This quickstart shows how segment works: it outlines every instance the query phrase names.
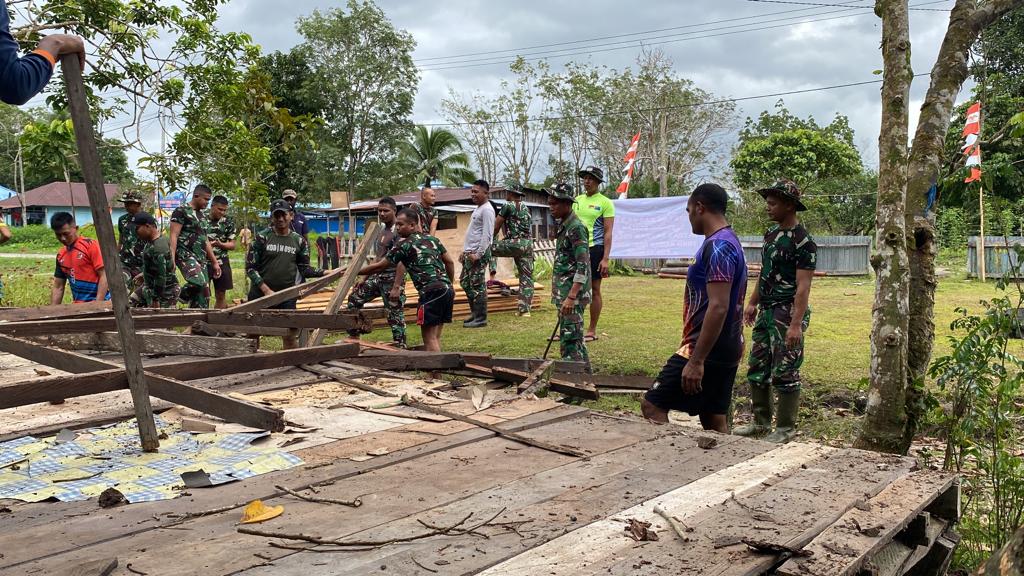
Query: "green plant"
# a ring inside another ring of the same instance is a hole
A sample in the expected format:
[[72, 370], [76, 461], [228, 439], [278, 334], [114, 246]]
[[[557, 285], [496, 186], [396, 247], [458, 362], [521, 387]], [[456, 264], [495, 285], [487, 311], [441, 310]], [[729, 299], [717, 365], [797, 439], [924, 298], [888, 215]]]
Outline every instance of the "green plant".
[[[1012, 271], [997, 284], [1007, 293], [982, 303], [986, 306], [982, 314], [972, 315], [962, 308], [956, 309], [959, 316], [951, 324], [951, 329], [959, 334], [949, 336], [952, 352], [933, 361], [929, 374], [937, 380], [939, 391], [932, 412], [946, 438], [943, 468], [963, 474], [966, 497], [965, 513], [959, 528], [965, 539], [958, 551], [959, 562], [966, 567], [975, 566], [1006, 542], [1024, 519], [1024, 464], [1020, 459], [1024, 446], [1020, 429], [1024, 419], [1024, 404], [1020, 401], [1024, 379], [1024, 359], [1011, 350], [1011, 339], [1022, 337], [1021, 311], [1024, 306], [1024, 286], [1007, 280]], [[1018, 249], [1018, 259], [1024, 254]]]

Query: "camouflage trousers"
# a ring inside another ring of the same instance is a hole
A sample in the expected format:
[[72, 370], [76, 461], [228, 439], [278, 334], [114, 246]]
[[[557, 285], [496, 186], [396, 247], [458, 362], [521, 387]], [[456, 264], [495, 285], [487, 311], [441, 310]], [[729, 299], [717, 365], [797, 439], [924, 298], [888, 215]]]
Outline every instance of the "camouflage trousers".
[[[747, 378], [751, 386], [764, 387], [772, 385], [781, 392], [798, 391], [801, 385], [800, 370], [803, 360], [803, 341], [795, 348], [786, 347], [785, 336], [792, 318], [793, 302], [760, 309], [754, 324], [751, 338], [752, 344], [748, 365]], [[806, 331], [810, 318], [809, 309], [802, 320], [802, 330]]]
[[462, 268], [460, 276], [460, 284], [470, 302], [474, 301], [481, 296], [486, 297], [487, 292], [486, 285], [486, 272], [488, 268], [488, 263], [490, 259], [490, 249], [480, 259], [474, 262], [464, 253], [461, 258]]
[[[389, 277], [378, 275], [372, 275], [354, 287], [348, 298], [347, 305], [347, 310], [359, 310], [367, 303], [379, 297], [383, 300], [385, 310], [387, 314], [387, 320], [392, 332], [392, 337], [394, 342], [404, 348], [406, 347], [406, 325], [404, 313], [404, 307], [406, 299], [403, 285], [399, 293], [399, 302], [393, 304], [388, 297], [394, 282], [393, 276]], [[358, 332], [354, 333], [350, 332], [351, 336], [357, 336]]]
[[583, 317], [585, 306], [578, 304], [573, 307], [571, 314], [565, 315], [560, 315], [558, 332], [561, 357], [564, 360], [589, 362], [589, 355], [585, 344], [584, 321]]
[[[143, 263], [139, 248], [131, 250], [121, 250], [119, 256], [126, 285], [130, 287], [133, 279], [142, 273], [142, 269]], [[136, 247], [142, 247], [141, 242]]]
[[191, 254], [181, 255], [176, 255], [176, 265], [185, 280], [179, 292], [179, 300], [184, 303], [190, 308], [209, 308], [209, 301], [210, 293], [208, 272], [205, 262], [201, 263], [197, 257]]
[[129, 296], [131, 307], [162, 308], [176, 308], [179, 295], [179, 287], [176, 281], [175, 283], [164, 288], [164, 290], [159, 292], [144, 284], [135, 289]]
[[497, 257], [512, 257], [516, 268], [519, 282], [519, 312], [529, 312], [534, 293], [533, 282], [533, 274], [534, 260], [532, 239], [505, 239], [494, 243], [491, 248], [491, 260], [493, 272]]

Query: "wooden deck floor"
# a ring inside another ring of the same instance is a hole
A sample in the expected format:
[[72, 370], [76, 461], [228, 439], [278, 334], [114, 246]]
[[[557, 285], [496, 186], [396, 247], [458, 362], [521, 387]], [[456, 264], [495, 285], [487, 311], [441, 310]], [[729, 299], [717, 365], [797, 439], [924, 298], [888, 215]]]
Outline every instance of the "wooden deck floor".
[[[516, 399], [476, 413], [469, 400], [445, 406], [529, 437], [585, 451], [590, 458], [578, 458], [518, 443], [472, 425], [390, 417], [369, 431], [295, 450], [307, 463], [302, 467], [196, 491], [175, 500], [102, 509], [95, 503], [0, 503], [0, 555], [0, 574], [84, 574], [77, 570], [116, 558], [118, 566], [111, 574], [221, 575], [464, 574], [512, 575], [647, 574], [748, 575], [769, 573], [787, 558], [753, 550], [743, 539], [814, 550], [812, 557], [791, 559], [777, 570], [786, 574], [855, 574], [898, 541], [909, 551], [893, 574], [902, 574], [928, 553], [937, 535], [913, 544], [907, 535], [922, 516], [948, 520], [955, 515], [957, 489], [951, 475], [917, 470], [913, 459], [807, 444], [781, 445], [607, 415], [543, 400]], [[335, 540], [378, 541], [408, 537], [470, 517], [463, 527], [492, 518], [499, 525], [356, 551], [339, 551], [337, 547], [240, 533], [238, 523], [244, 503], [257, 498], [286, 509], [283, 515], [251, 529]], [[288, 369], [257, 380], [220, 381], [219, 387], [281, 399], [288, 394], [260, 391], [285, 383], [299, 393], [317, 388], [315, 375]], [[124, 406], [78, 398], [79, 418], [112, 419]], [[315, 485], [317, 498], [362, 499], [359, 508], [302, 501], [277, 487], [301, 490]], [[624, 529], [631, 520], [651, 523], [657, 541], [634, 541]], [[27, 414], [0, 410], [0, 434], [12, 432]], [[182, 520], [172, 516], [214, 510], [222, 511]], [[385, 448], [388, 453], [368, 460], [358, 456]], [[357, 400], [360, 396], [340, 389], [327, 392]], [[350, 419], [374, 415], [352, 409]], [[665, 516], [674, 518], [679, 532], [672, 528]]]

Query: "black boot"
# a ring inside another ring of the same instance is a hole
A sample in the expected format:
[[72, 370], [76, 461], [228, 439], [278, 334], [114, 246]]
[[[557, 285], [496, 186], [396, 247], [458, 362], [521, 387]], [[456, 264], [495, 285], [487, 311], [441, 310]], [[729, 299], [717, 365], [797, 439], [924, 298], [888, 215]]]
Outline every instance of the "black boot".
[[474, 300], [468, 300], [470, 307], [470, 316], [463, 323], [463, 327], [472, 327], [471, 324], [477, 322], [478, 316], [478, 310]]
[[472, 308], [474, 317], [472, 321], [464, 323], [464, 327], [469, 328], [481, 328], [487, 326], [487, 297], [485, 293], [477, 298], [472, 303]]

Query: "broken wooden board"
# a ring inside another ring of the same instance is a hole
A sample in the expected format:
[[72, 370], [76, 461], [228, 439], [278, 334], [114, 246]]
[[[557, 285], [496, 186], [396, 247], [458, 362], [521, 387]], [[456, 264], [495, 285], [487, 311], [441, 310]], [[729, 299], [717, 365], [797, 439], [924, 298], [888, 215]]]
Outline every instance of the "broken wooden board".
[[94, 301], [75, 304], [62, 304], [28, 308], [16, 308], [0, 310], [0, 323], [61, 318], [68, 318], [77, 316], [97, 314], [112, 312], [112, 303], [108, 301]]
[[359, 356], [346, 359], [345, 363], [382, 370], [400, 371], [409, 370], [439, 370], [462, 367], [464, 363], [461, 355], [457, 353], [445, 352], [392, 351], [365, 351]]
[[313, 328], [327, 331], [370, 330], [372, 323], [371, 313], [355, 312], [351, 313], [325, 314], [306, 312], [283, 312], [267, 311], [265, 312], [243, 312], [239, 313], [225, 312], [210, 312], [206, 320], [208, 324], [229, 326], [234, 327], [234, 331], [244, 331], [251, 327], [289, 328], [308, 329]]
[[[550, 378], [548, 382], [549, 388], [553, 391], [570, 396], [578, 397], [589, 400], [595, 400], [599, 399], [600, 395], [596, 387], [591, 384], [585, 383], [576, 383], [554, 378]], [[492, 372], [495, 378], [501, 380], [518, 384], [529, 378], [530, 373], [501, 367], [493, 367]]]
[[[116, 331], [116, 319], [112, 316], [90, 318], [79, 318], [0, 323], [0, 334], [7, 334], [20, 337], [33, 336], [43, 336], [51, 334], [86, 333]], [[169, 328], [187, 326], [198, 320], [205, 320], [208, 312], [189, 312], [184, 311], [173, 314], [157, 314], [133, 316], [134, 325], [137, 330], [159, 328]]]
[[300, 298], [307, 294], [312, 294], [336, 280], [346, 271], [342, 268], [331, 272], [320, 278], [263, 296], [257, 299], [248, 301], [225, 310], [230, 313], [237, 313], [254, 311], [268, 308], [275, 305], [280, 304], [288, 300]]
[[[138, 332], [137, 337], [141, 353], [152, 354], [221, 357], [257, 352], [257, 346], [252, 339], [211, 337], [181, 334], [171, 334], [147, 332]], [[99, 333], [57, 334], [31, 337], [31, 340], [47, 345], [69, 350], [121, 351], [121, 346], [116, 332], [101, 332]]]

